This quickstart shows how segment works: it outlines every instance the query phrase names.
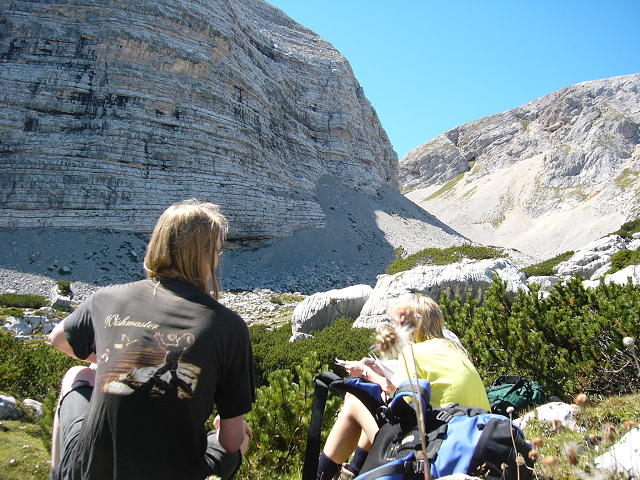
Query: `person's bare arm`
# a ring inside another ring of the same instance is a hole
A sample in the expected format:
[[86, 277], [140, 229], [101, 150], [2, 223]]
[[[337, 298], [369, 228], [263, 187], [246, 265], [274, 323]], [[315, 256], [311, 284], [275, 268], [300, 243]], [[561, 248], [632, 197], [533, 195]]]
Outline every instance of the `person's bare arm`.
[[219, 444], [229, 453], [240, 450], [241, 454], [245, 454], [252, 434], [251, 429], [245, 421], [243, 415], [227, 419], [220, 419], [220, 426], [218, 436]]
[[60, 351], [73, 358], [90, 363], [96, 363], [96, 357], [95, 353], [90, 354], [86, 359], [78, 359], [75, 355], [71, 346], [68, 342], [64, 330], [64, 319], [55, 326], [53, 330], [49, 335], [48, 339], [52, 346]]

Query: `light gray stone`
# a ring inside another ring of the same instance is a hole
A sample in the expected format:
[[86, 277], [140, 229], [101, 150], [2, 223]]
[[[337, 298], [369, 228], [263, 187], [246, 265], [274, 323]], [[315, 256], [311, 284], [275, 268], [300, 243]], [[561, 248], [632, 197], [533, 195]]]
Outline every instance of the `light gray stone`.
[[289, 339], [289, 343], [292, 343], [301, 340], [309, 338], [313, 338], [313, 335], [300, 332], [294, 332]]
[[598, 468], [628, 475], [631, 478], [640, 478], [640, 429], [637, 427], [628, 431], [610, 450], [594, 459], [594, 465]]
[[567, 277], [579, 275], [586, 279], [592, 279], [593, 274], [604, 266], [606, 266], [613, 255], [620, 250], [626, 248], [629, 241], [618, 235], [611, 235], [591, 242], [585, 245], [574, 253], [572, 257], [556, 266], [555, 270], [557, 275]]
[[525, 277], [511, 261], [506, 259], [489, 259], [478, 261], [464, 261], [442, 266], [421, 266], [392, 275], [382, 275], [378, 277], [378, 282], [353, 326], [373, 328], [378, 324], [386, 320], [386, 312], [390, 304], [400, 296], [418, 292], [428, 295], [438, 302], [441, 293], [465, 296], [470, 295], [477, 298], [491, 285], [497, 275], [506, 282], [508, 291], [514, 294], [519, 290], [528, 291]]
[[24, 405], [32, 409], [33, 409], [37, 416], [42, 416], [43, 414], [43, 405], [42, 403], [32, 399], [25, 399], [23, 402]]
[[540, 288], [539, 293], [539, 297], [543, 298], [547, 297], [554, 286], [560, 282], [560, 279], [556, 276], [532, 276], [527, 278], [527, 285], [538, 285]]
[[57, 318], [52, 318], [42, 315], [32, 315], [29, 314], [17, 317], [11, 316], [4, 319], [4, 329], [11, 332], [20, 337], [27, 337], [33, 335], [36, 331], [42, 334], [46, 334], [50, 333], [58, 322]]
[[621, 285], [627, 285], [631, 279], [631, 284], [636, 285], [640, 284], [640, 265], [631, 265], [612, 274], [609, 274], [598, 280], [589, 280], [583, 281], [583, 285], [588, 288], [596, 288], [603, 280], [605, 284], [613, 283]]
[[22, 412], [18, 406], [15, 398], [10, 396], [0, 395], [0, 420], [8, 420], [20, 418], [22, 416]]
[[336, 319], [343, 317], [355, 319], [359, 316], [363, 306], [373, 290], [369, 285], [355, 285], [342, 289], [337, 289], [314, 294], [306, 298], [296, 306], [293, 312], [292, 330], [293, 334], [297, 332], [310, 333], [322, 329], [333, 324]]
[[551, 423], [558, 420], [562, 426], [575, 430], [580, 430], [577, 424], [576, 417], [578, 410], [578, 406], [574, 404], [567, 404], [563, 402], [552, 402], [539, 406], [521, 417], [514, 420], [514, 423], [522, 429], [526, 427], [531, 420], [536, 419], [542, 422]]

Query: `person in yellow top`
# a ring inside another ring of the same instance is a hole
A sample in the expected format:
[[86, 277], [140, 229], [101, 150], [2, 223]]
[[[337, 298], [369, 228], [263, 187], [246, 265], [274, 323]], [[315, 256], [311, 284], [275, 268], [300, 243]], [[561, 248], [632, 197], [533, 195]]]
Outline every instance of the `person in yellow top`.
[[[393, 366], [396, 371], [391, 375], [380, 368], [380, 363], [371, 358], [365, 358], [358, 362], [348, 362], [346, 368], [351, 376], [359, 376], [379, 384], [386, 394], [391, 394], [401, 382], [409, 377], [425, 379], [431, 383], [432, 396], [429, 404], [435, 408], [453, 403], [466, 406], [490, 409], [483, 382], [456, 336], [444, 328], [444, 317], [436, 302], [425, 295], [413, 294], [399, 299], [386, 311], [391, 323], [379, 327], [375, 342], [378, 349], [385, 358], [399, 358]], [[365, 460], [378, 428], [373, 416], [354, 395], [346, 394], [343, 407], [327, 439], [319, 460], [316, 480], [330, 480], [337, 477], [342, 463], [354, 452], [353, 458], [347, 467], [342, 467], [339, 478], [343, 480], [357, 476]]]

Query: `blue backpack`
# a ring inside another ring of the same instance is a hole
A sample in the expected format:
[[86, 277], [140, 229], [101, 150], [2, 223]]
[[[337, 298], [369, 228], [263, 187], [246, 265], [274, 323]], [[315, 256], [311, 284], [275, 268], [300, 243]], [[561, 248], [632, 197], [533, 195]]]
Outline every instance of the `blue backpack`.
[[429, 382], [420, 379], [418, 383], [418, 398], [408, 382], [401, 383], [388, 405], [381, 400], [381, 387], [360, 378], [340, 378], [330, 372], [325, 372], [317, 377], [312, 416], [303, 471], [303, 480], [315, 480], [320, 446], [320, 425], [328, 390], [351, 393], [361, 400], [373, 415], [380, 428], [376, 436], [360, 474], [355, 480], [386, 480], [423, 479], [426, 462], [423, 455], [415, 407], [416, 400], [422, 402], [425, 415], [426, 446], [425, 453], [433, 480], [456, 472], [492, 480], [531, 480], [532, 462], [527, 455], [532, 448], [525, 440], [523, 432], [504, 416], [489, 413], [484, 409], [454, 405], [435, 409], [429, 406], [431, 391]]

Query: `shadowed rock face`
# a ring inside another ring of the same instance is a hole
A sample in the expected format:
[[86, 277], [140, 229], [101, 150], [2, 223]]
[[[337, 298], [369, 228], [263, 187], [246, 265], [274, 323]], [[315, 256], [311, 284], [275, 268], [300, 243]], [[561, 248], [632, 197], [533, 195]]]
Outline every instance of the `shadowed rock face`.
[[401, 160], [399, 168], [401, 183], [408, 197], [472, 240], [482, 243], [513, 247], [540, 259], [580, 247], [619, 228], [620, 224], [640, 214], [640, 73], [580, 83], [557, 91], [517, 108], [462, 125], [416, 148]]
[[298, 229], [324, 227], [325, 216], [316, 197], [318, 179], [325, 174], [338, 178], [347, 186], [371, 194], [382, 186], [397, 187], [397, 158], [377, 117], [345, 59], [333, 47], [268, 4], [258, 0], [210, 1], [167, 0], [123, 1], [14, 1], [0, 13], [0, 227], [102, 227], [149, 232], [159, 213], [172, 202], [191, 197], [220, 203], [231, 222], [231, 236], [244, 239], [283, 238]]

